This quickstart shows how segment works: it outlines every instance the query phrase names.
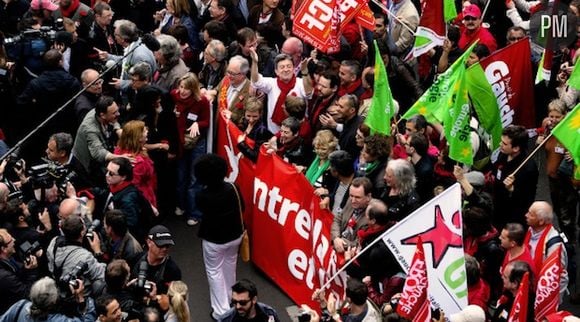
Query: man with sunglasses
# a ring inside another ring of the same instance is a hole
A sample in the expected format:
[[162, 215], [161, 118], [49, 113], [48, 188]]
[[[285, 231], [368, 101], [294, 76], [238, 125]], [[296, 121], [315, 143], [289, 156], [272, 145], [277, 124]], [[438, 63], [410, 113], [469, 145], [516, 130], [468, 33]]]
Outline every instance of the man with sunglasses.
[[146, 280], [155, 283], [158, 295], [167, 294], [169, 284], [173, 281], [181, 280], [182, 276], [181, 270], [169, 254], [171, 247], [175, 245], [172, 235], [169, 229], [162, 225], [156, 225], [148, 231], [146, 242], [147, 250], [138, 257], [136, 262], [132, 264], [131, 274], [131, 278], [138, 278], [140, 270], [145, 269], [146, 273]]
[[279, 318], [275, 310], [270, 306], [260, 302], [258, 302], [256, 285], [251, 281], [246, 279], [242, 279], [232, 286], [232, 297], [231, 302], [232, 308], [217, 320], [221, 322], [247, 321], [260, 322], [280, 322]]
[[479, 38], [479, 44], [485, 45], [492, 54], [497, 48], [497, 43], [493, 35], [487, 29], [482, 26], [481, 11], [478, 5], [472, 4], [463, 8], [463, 19], [462, 21], [463, 25], [461, 29], [461, 33], [458, 45], [461, 50], [465, 50]]

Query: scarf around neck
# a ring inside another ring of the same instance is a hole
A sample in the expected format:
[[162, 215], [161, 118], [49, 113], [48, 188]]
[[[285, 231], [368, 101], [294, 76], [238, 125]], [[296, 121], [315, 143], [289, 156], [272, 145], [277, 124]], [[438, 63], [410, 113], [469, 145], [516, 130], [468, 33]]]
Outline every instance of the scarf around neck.
[[279, 126], [286, 117], [283, 106], [286, 98], [288, 94], [294, 87], [296, 83], [296, 76], [293, 75], [292, 79], [286, 83], [277, 78], [277, 85], [281, 90], [280, 94], [277, 99], [274, 110], [272, 116], [272, 121]]

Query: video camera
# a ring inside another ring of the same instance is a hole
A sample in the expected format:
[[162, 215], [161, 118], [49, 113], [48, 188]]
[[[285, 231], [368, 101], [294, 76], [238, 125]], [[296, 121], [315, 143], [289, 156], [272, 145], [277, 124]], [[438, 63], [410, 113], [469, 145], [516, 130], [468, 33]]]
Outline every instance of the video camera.
[[23, 57], [39, 57], [50, 48], [50, 46], [56, 38], [57, 31], [64, 30], [64, 22], [62, 18], [60, 18], [55, 21], [54, 27], [44, 26], [40, 27], [40, 29], [28, 29], [13, 37], [5, 38], [4, 43], [8, 57], [12, 60], [17, 60]]
[[55, 183], [59, 191], [63, 196], [66, 192], [66, 187], [68, 182], [74, 177], [75, 173], [66, 166], [57, 164], [53, 162], [49, 162], [37, 165], [30, 167], [29, 172], [28, 170], [33, 189], [50, 189]]

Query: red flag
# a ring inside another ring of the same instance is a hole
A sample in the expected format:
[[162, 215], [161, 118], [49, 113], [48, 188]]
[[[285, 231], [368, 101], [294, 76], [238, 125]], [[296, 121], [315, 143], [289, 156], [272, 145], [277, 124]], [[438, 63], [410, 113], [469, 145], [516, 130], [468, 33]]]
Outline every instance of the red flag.
[[341, 11], [340, 0], [333, 0], [327, 1], [315, 0], [313, 1], [304, 1], [299, 5], [295, 5], [296, 9], [294, 18], [293, 31], [295, 35], [316, 48], [325, 53], [331, 54], [340, 51], [340, 29]]
[[374, 13], [372, 11], [369, 7], [367, 3], [363, 3], [362, 7], [355, 17], [354, 17], [356, 21], [360, 26], [369, 30], [374, 31], [375, 25]]
[[563, 269], [561, 261], [561, 245], [557, 250], [551, 253], [544, 263], [539, 276], [536, 291], [536, 296], [534, 305], [535, 317], [535, 321], [541, 321], [547, 315], [557, 312], [559, 302], [560, 280]]
[[511, 124], [523, 125], [527, 128], [535, 128], [535, 121], [534, 94], [532, 79], [531, 55], [529, 39], [526, 38], [495, 52], [479, 62], [485, 73], [487, 79], [496, 97], [500, 111], [501, 120], [504, 128]]
[[521, 282], [517, 293], [510, 313], [508, 318], [508, 322], [527, 322], [528, 307], [529, 295], [529, 272], [526, 272]]
[[397, 313], [404, 318], [418, 322], [431, 321], [431, 314], [430, 303], [428, 297], [428, 286], [427, 269], [423, 244], [421, 237], [419, 235], [417, 242], [417, 247], [410, 266], [401, 297], [397, 306]]

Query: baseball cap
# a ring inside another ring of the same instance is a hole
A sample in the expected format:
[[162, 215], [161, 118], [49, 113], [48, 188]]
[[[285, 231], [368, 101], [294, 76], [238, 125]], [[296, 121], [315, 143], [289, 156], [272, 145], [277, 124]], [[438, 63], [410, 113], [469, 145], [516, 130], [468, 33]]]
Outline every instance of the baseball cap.
[[480, 307], [476, 305], [469, 305], [461, 311], [457, 313], [450, 316], [450, 322], [485, 322], [485, 314], [484, 310]]
[[465, 17], [469, 16], [470, 17], [478, 18], [478, 20], [481, 16], [481, 12], [480, 8], [476, 5], [475, 4], [471, 4], [463, 9], [463, 16]]
[[45, 10], [54, 11], [56, 10], [60, 7], [54, 3], [50, 0], [32, 0], [30, 4], [30, 8], [34, 10], [47, 9]]
[[157, 225], [150, 229], [148, 236], [149, 239], [151, 240], [159, 247], [170, 245], [172, 246], [175, 245], [172, 235], [169, 229], [166, 227], [162, 225]]

